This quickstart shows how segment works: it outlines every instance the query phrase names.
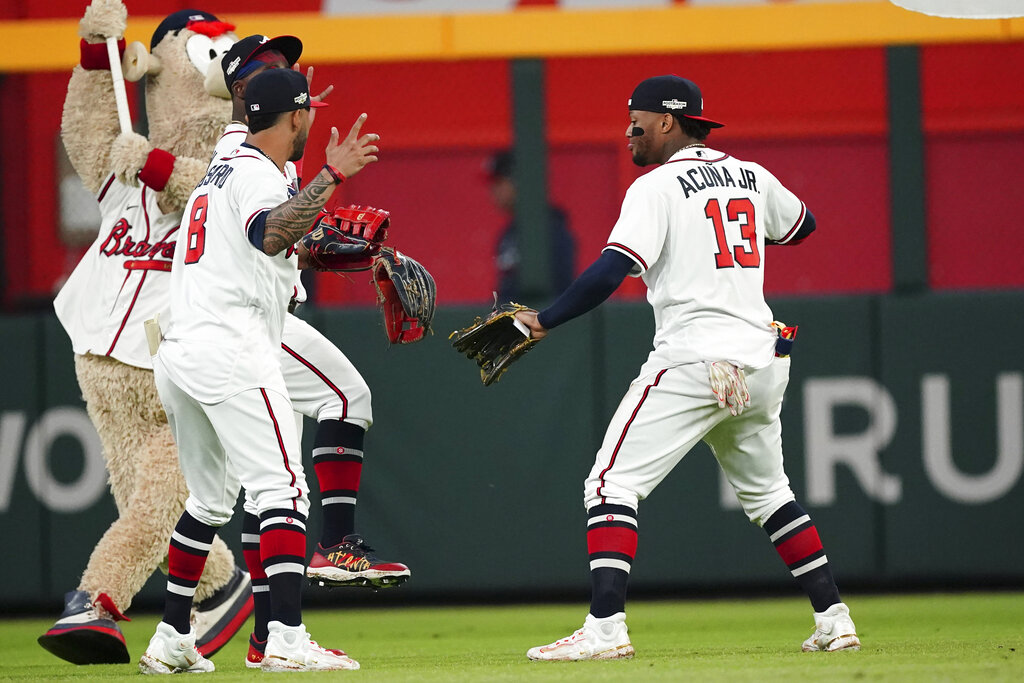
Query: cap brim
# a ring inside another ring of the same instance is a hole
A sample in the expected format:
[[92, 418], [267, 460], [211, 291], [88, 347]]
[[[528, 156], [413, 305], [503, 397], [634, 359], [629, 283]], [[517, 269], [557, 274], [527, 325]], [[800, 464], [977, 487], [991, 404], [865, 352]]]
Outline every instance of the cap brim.
[[310, 108], [316, 108], [325, 107], [329, 106], [329, 103], [312, 100], [310, 102]]
[[286, 60], [289, 66], [293, 66], [299, 59], [303, 50], [301, 40], [293, 36], [278, 36], [258, 45], [249, 55], [244, 58], [238, 68], [250, 62], [254, 56], [269, 50], [276, 50], [282, 53]]
[[702, 116], [684, 115], [687, 118], [693, 120], [700, 121], [709, 125], [710, 127], [715, 128], [724, 127], [725, 124], [712, 120]]

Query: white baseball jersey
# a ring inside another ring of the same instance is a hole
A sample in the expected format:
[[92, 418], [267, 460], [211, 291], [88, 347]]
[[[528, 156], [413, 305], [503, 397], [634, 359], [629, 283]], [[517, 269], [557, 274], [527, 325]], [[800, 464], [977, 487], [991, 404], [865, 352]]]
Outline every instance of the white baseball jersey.
[[[349, 421], [366, 429], [372, 424], [370, 393], [365, 381], [347, 357], [317, 330], [294, 315], [286, 315], [281, 345], [281, 366], [286, 386], [296, 412], [319, 420], [336, 419]], [[215, 149], [214, 159], [232, 154], [245, 139], [248, 129], [244, 123], [232, 122], [226, 128]], [[285, 165], [285, 177], [293, 188], [298, 190], [298, 180], [294, 164], [288, 161]], [[297, 277], [293, 297], [300, 302], [305, 301], [306, 293]]]
[[[215, 147], [214, 154], [214, 159], [227, 156], [234, 152], [245, 140], [248, 130], [247, 124], [235, 121], [231, 121], [225, 128]], [[286, 179], [296, 193], [299, 189], [299, 180], [294, 162], [289, 161], [285, 163], [284, 172]], [[306, 302], [307, 294], [298, 275], [295, 280], [292, 298], [299, 303]]]
[[133, 187], [123, 184], [111, 174], [97, 195], [102, 218], [99, 234], [57, 295], [54, 305], [57, 316], [70, 338], [75, 353], [108, 356], [126, 364], [146, 369], [153, 368], [145, 337], [143, 322], [167, 307], [167, 287], [181, 212], [163, 214], [157, 204], [157, 193], [144, 185]]
[[772, 314], [763, 297], [765, 238], [782, 244], [793, 238], [807, 211], [802, 202], [761, 165], [740, 160], [710, 148], [686, 148], [676, 153], [669, 161], [637, 179], [627, 191], [620, 214], [605, 248], [620, 251], [636, 262], [631, 275], [643, 277], [655, 315], [654, 347], [639, 376], [672, 366], [702, 361], [730, 360], [755, 369], [768, 366], [773, 359], [776, 334], [771, 326]]
[[297, 275], [297, 259], [291, 249], [270, 257], [251, 243], [246, 232], [255, 219], [287, 200], [294, 192], [287, 178], [270, 158], [254, 147], [243, 144], [227, 155], [214, 157], [206, 175], [193, 192], [186, 207], [174, 258], [170, 288], [170, 313], [157, 361], [180, 388], [200, 402], [217, 403], [247, 389], [266, 388], [287, 396], [280, 368], [281, 341], [284, 317]]

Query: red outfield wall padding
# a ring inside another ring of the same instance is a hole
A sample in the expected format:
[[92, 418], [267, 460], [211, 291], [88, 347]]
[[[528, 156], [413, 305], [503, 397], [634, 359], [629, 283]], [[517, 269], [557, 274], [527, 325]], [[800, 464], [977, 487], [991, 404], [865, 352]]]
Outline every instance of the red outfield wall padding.
[[[727, 124], [710, 142], [735, 155], [761, 162], [806, 201], [819, 220], [819, 232], [802, 246], [768, 250], [767, 290], [773, 295], [884, 292], [891, 288], [889, 198], [884, 49], [864, 49], [549, 60], [545, 74], [550, 194], [568, 213], [579, 247], [577, 272], [595, 258], [615, 219], [625, 189], [638, 173], [625, 151], [626, 101], [635, 83], [649, 75], [674, 71], [695, 78], [704, 88], [706, 111]], [[366, 130], [381, 133], [381, 161], [346, 184], [335, 201], [378, 204], [395, 212], [394, 243], [425, 263], [438, 279], [442, 302], [486, 301], [494, 285], [493, 246], [506, 219], [493, 207], [478, 168], [490, 152], [511, 143], [510, 65], [501, 59], [453, 62], [344, 65], [318, 68], [313, 89], [333, 83], [336, 89], [312, 130], [306, 159], [320, 161], [331, 124], [345, 132], [360, 111], [369, 112]], [[1009, 86], [1024, 69], [1024, 44], [1013, 43], [922, 47], [922, 91], [926, 137], [930, 278], [937, 288], [1024, 287], [1024, 268], [990, 266], [990, 254], [1011, 255], [1015, 264], [1024, 250], [1024, 236], [1005, 219], [1020, 213], [1022, 199], [1013, 182], [1024, 143], [1024, 91]], [[5, 131], [0, 161], [6, 302], [11, 303], [48, 296], [77, 256], [58, 242], [55, 163], [61, 107], [69, 74], [7, 74], [0, 86], [0, 120]], [[319, 275], [325, 303], [372, 302], [369, 284]], [[617, 296], [643, 296], [642, 284], [630, 279]]]

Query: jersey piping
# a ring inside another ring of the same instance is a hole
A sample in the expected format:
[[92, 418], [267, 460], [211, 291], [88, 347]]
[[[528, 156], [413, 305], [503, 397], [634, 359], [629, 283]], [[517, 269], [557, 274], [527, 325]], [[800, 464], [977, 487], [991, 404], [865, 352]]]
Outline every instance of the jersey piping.
[[341, 420], [347, 419], [348, 400], [342, 391], [324, 374], [310, 362], [288, 346], [282, 342], [282, 349], [308, 369], [327, 385], [341, 400], [343, 406]]
[[605, 484], [604, 478], [607, 473], [613, 466], [619, 451], [625, 439], [630, 427], [638, 414], [640, 409], [648, 397], [651, 389], [659, 383], [661, 378], [667, 370], [666, 368], [660, 371], [653, 382], [646, 387], [640, 400], [625, 425], [618, 441], [612, 453], [609, 463], [601, 472], [599, 476], [599, 485], [597, 489], [597, 495], [602, 497], [602, 503], [608, 502], [601, 492]]
[[788, 231], [784, 237], [776, 242], [776, 244], [784, 244], [791, 239], [802, 225], [806, 215], [806, 206], [801, 200], [801, 211], [799, 216], [792, 228]]
[[282, 456], [284, 467], [291, 477], [290, 486], [296, 490], [297, 494], [292, 500], [292, 505], [294, 510], [298, 510], [297, 503], [297, 498], [302, 497], [302, 490], [295, 486], [296, 482], [296, 476], [290, 465], [287, 452], [280, 429], [279, 424], [265, 389], [260, 388], [260, 392], [264, 400], [273, 425], [278, 443]]
[[645, 271], [649, 268], [645, 260], [633, 250], [623, 244], [616, 242], [609, 242], [605, 248], [612, 248], [621, 251], [625, 253], [642, 266]]

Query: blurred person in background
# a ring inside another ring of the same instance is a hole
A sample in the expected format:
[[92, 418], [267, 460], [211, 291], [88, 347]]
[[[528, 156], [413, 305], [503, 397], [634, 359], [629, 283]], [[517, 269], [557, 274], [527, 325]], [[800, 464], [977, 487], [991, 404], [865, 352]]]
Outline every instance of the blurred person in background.
[[[501, 232], [495, 250], [495, 264], [498, 278], [495, 287], [500, 301], [518, 300], [524, 294], [519, 272], [521, 260], [519, 229], [516, 215], [517, 189], [514, 178], [515, 160], [510, 149], [494, 153], [484, 164], [484, 174], [488, 181], [493, 204], [510, 218]], [[572, 282], [575, 272], [575, 242], [568, 226], [567, 212], [549, 203], [548, 209], [549, 271], [545, 289], [553, 293], [562, 291]]]

